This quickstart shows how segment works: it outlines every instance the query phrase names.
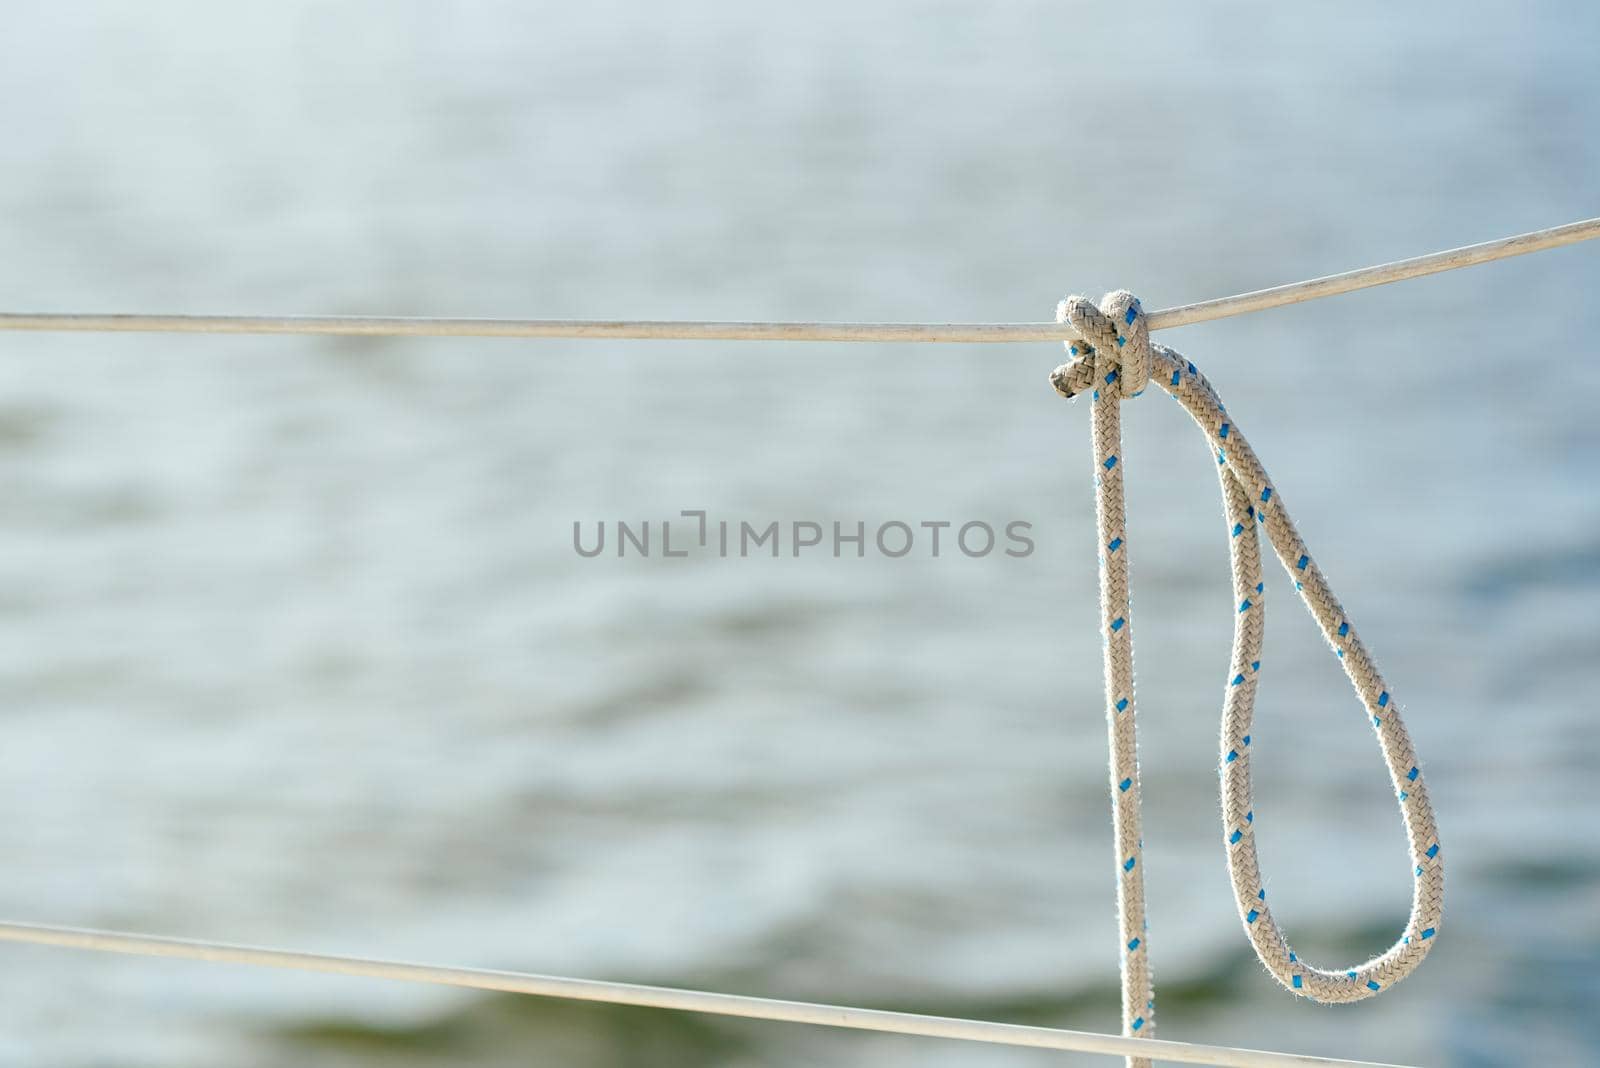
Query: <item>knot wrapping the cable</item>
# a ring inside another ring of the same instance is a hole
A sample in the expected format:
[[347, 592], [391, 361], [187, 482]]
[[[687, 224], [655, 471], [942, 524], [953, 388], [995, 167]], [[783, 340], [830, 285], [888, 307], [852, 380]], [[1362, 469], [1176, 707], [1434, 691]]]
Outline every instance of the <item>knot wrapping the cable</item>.
[[[1154, 999], [1147, 958], [1128, 565], [1120, 426], [1120, 401], [1138, 395], [1151, 377], [1185, 408], [1207, 437], [1218, 465], [1228, 529], [1234, 593], [1234, 635], [1223, 705], [1219, 765], [1227, 862], [1241, 921], [1259, 959], [1281, 984], [1296, 994], [1323, 1002], [1349, 1002], [1372, 996], [1408, 975], [1429, 951], [1441, 924], [1443, 873], [1435, 820], [1416, 753], [1391, 692], [1295, 528], [1275, 487], [1206, 378], [1178, 352], [1149, 341], [1146, 319], [1137, 299], [1119, 289], [1096, 305], [1076, 295], [1060, 303], [1057, 321], [1071, 324], [1078, 337], [1065, 343], [1073, 359], [1051, 373], [1051, 384], [1068, 399], [1091, 392], [1099, 544], [1101, 608], [1114, 827], [1118, 862], [1124, 1034], [1149, 1035], [1153, 1029]], [[1399, 940], [1386, 952], [1357, 966], [1328, 970], [1305, 963], [1288, 945], [1269, 907], [1254, 838], [1256, 818], [1251, 800], [1252, 719], [1261, 663], [1265, 595], [1258, 530], [1263, 530], [1360, 698], [1377, 738], [1403, 817], [1414, 872], [1411, 914]]]
[[1072, 295], [1059, 303], [1056, 321], [1071, 324], [1079, 339], [1066, 343], [1069, 352], [1088, 361], [1091, 368], [1098, 371], [1102, 386], [1117, 385], [1116, 392], [1123, 398], [1137, 397], [1150, 379], [1152, 360], [1147, 320], [1137, 298], [1125, 289], [1106, 294], [1098, 306], [1083, 296]]

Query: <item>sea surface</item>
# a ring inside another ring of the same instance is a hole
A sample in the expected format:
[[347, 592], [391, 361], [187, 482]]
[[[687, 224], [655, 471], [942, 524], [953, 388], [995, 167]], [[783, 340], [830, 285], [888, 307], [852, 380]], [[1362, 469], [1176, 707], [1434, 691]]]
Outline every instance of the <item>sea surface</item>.
[[[1064, 404], [1046, 385], [1059, 345], [947, 346], [0, 334], [0, 917], [1114, 1031], [1116, 953], [1087, 406]], [[1583, 4], [1285, 5], [284, 3], [15, 4], [0, 40], [0, 310], [975, 321], [1047, 320], [1063, 294], [1131, 287], [1154, 309], [1600, 215], [1600, 8]], [[1165, 334], [1216, 383], [1393, 685], [1425, 762], [1448, 856], [1447, 923], [1419, 974], [1372, 1002], [1325, 1008], [1282, 993], [1249, 954], [1229, 893], [1216, 797], [1217, 727], [1233, 608], [1214, 460], [1180, 410], [1156, 390], [1125, 407], [1150, 925], [1159, 1036], [1388, 1061], [1465, 1065], [1600, 1061], [1600, 301], [1600, 248], [1580, 247]], [[1077, 1063], [1064, 1055], [0, 945], [0, 1064], [68, 1066], [1015, 1066]], [[1275, 566], [1254, 761], [1258, 839], [1276, 912], [1305, 959], [1335, 967], [1385, 949], [1404, 923], [1411, 880], [1397, 813], [1363, 712]], [[664, 557], [695, 525], [865, 526], [866, 547]], [[948, 540], [966, 523], [1029, 523], [1032, 553], [965, 555]], [[580, 556], [572, 529], [651, 521], [652, 554]], [[951, 523], [941, 550], [887, 557], [869, 539], [886, 523]]]

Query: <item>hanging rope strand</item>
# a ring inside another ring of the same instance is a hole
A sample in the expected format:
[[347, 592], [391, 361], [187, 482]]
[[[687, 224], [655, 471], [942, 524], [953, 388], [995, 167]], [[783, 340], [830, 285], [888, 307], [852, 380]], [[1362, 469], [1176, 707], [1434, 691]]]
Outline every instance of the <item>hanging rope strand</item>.
[[[1349, 1002], [1372, 996], [1411, 973], [1430, 949], [1442, 915], [1443, 869], [1435, 822], [1419, 763], [1395, 700], [1294, 526], [1274, 485], [1207, 380], [1179, 353], [1148, 341], [1148, 321], [1133, 296], [1118, 290], [1097, 306], [1078, 296], [1063, 302], [1057, 317], [1071, 324], [1079, 339], [1067, 345], [1073, 359], [1052, 374], [1052, 385], [1067, 398], [1091, 392], [1108, 711], [1111, 720], [1114, 829], [1121, 867], [1119, 897], [1123, 910], [1123, 993], [1125, 1034], [1148, 1033], [1150, 1015], [1138, 1025], [1138, 1005], [1153, 1009], [1143, 930], [1130, 931], [1129, 905], [1143, 913], [1136, 753], [1131, 628], [1127, 613], [1128, 548], [1124, 519], [1118, 412], [1121, 402], [1142, 392], [1148, 374], [1183, 406], [1207, 436], [1217, 458], [1229, 531], [1235, 606], [1234, 638], [1221, 727], [1221, 789], [1227, 859], [1240, 917], [1257, 956], [1278, 981], [1297, 994], [1324, 1002]], [[1305, 963], [1290, 948], [1268, 906], [1254, 838], [1255, 819], [1249, 774], [1254, 703], [1261, 664], [1265, 593], [1258, 530], [1262, 528], [1365, 706], [1398, 798], [1414, 870], [1411, 916], [1399, 940], [1387, 952], [1355, 967], [1329, 971]]]
[[[1091, 417], [1096, 480], [1096, 507], [1100, 565], [1099, 578], [1114, 837], [1118, 872], [1118, 903], [1123, 1034], [1148, 1037], [1154, 1032], [1154, 993], [1148, 958], [1142, 855], [1142, 840], [1129, 579], [1121, 453], [1120, 403], [1141, 393], [1150, 374], [1150, 351], [1147, 326], [1131, 293], [1121, 290], [1106, 297], [1104, 313], [1079, 296], [1067, 299], [1058, 307], [1057, 320], [1070, 323], [1081, 339], [1068, 344], [1068, 351], [1094, 370]], [[1129, 1057], [1130, 1068], [1150, 1068], [1148, 1059]], [[1117, 322], [1127, 327], [1128, 335], [1118, 334]]]

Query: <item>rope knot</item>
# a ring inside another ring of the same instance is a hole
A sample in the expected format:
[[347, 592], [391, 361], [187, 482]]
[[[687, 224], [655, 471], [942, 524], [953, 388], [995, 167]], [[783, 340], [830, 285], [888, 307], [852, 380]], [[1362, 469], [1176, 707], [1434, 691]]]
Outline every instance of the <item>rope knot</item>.
[[1069, 296], [1058, 305], [1057, 322], [1070, 324], [1077, 337], [1063, 343], [1074, 358], [1051, 373], [1052, 384], [1062, 395], [1071, 398], [1089, 389], [1110, 391], [1124, 399], [1136, 396], [1147, 386], [1151, 374], [1152, 360], [1147, 319], [1138, 299], [1127, 290], [1116, 290], [1104, 296], [1098, 305], [1079, 295]]

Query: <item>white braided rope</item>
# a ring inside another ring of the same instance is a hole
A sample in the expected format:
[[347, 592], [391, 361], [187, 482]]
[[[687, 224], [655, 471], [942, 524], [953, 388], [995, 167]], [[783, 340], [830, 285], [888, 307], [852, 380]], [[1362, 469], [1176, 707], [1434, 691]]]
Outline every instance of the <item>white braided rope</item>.
[[[1221, 726], [1221, 792], [1228, 866], [1242, 922], [1259, 959], [1282, 985], [1299, 995], [1325, 1002], [1349, 1002], [1369, 997], [1408, 975], [1426, 955], [1441, 924], [1443, 870], [1435, 823], [1417, 758], [1396, 702], [1294, 526], [1268, 476], [1204, 376], [1177, 352], [1149, 341], [1148, 320], [1133, 294], [1116, 290], [1096, 305], [1076, 295], [1060, 303], [1057, 319], [1071, 325], [1080, 339], [1066, 344], [1073, 359], [1051, 374], [1052, 385], [1068, 398], [1092, 391], [1092, 432], [1096, 469], [1101, 593], [1114, 826], [1119, 868], [1124, 1034], [1149, 1035], [1153, 1029], [1154, 1003], [1146, 947], [1128, 568], [1120, 434], [1120, 403], [1141, 393], [1151, 376], [1186, 409], [1208, 438], [1217, 458], [1230, 537], [1235, 610], [1234, 638]], [[1249, 770], [1252, 722], [1264, 628], [1264, 595], [1258, 527], [1262, 527], [1367, 710], [1399, 801], [1414, 869], [1412, 912], [1400, 939], [1384, 954], [1349, 969], [1326, 970], [1304, 963], [1290, 948], [1268, 907], [1256, 850]]]
[[[1101, 548], [1100, 591], [1114, 837], [1119, 870], [1118, 902], [1123, 1029], [1125, 1035], [1151, 1035], [1154, 1031], [1153, 980], [1149, 968], [1142, 863], [1142, 839], [1136, 729], [1132, 638], [1129, 605], [1128, 562], [1120, 441], [1120, 405], [1122, 398], [1136, 396], [1150, 375], [1150, 349], [1147, 324], [1130, 292], [1118, 291], [1106, 296], [1104, 314], [1082, 297], [1069, 297], [1058, 309], [1058, 322], [1070, 322], [1082, 339], [1066, 345], [1093, 379], [1092, 429], [1097, 489], [1097, 529]], [[1112, 323], [1130, 323], [1137, 332], [1133, 345]], [[1149, 1061], [1129, 1057], [1129, 1066], [1148, 1068]], [[1110, 354], [1098, 364], [1094, 357], [1100, 350]]]

